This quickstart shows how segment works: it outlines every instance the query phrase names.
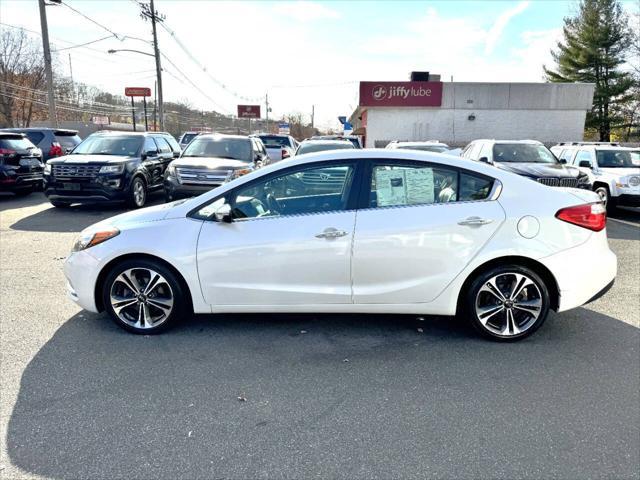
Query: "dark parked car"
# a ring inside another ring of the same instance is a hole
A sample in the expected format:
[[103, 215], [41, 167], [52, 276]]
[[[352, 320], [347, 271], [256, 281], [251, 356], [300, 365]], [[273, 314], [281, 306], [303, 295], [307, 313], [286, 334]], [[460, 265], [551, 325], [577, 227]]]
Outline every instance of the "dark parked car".
[[175, 199], [199, 195], [216, 187], [228, 180], [247, 173], [266, 164], [270, 161], [263, 143], [259, 138], [233, 135], [207, 134], [202, 134], [192, 141], [186, 148], [179, 159], [172, 162], [166, 172], [164, 181], [166, 201], [171, 201]]
[[149, 191], [162, 189], [164, 173], [169, 163], [181, 153], [179, 146], [173, 137], [168, 133], [146, 132], [97, 132], [88, 137], [69, 155], [48, 161], [45, 170], [45, 194], [55, 207], [67, 207], [73, 203], [87, 203], [107, 201], [123, 201], [135, 208], [143, 207], [146, 202]]
[[6, 129], [2, 130], [25, 134], [30, 141], [42, 151], [44, 163], [51, 158], [62, 156], [68, 153], [82, 141], [76, 130], [33, 127], [27, 128], [14, 128]]
[[25, 195], [42, 186], [44, 166], [42, 162], [42, 152], [22, 134], [18, 133], [4, 132], [0, 132], [0, 191], [9, 191], [19, 195]]
[[460, 156], [464, 158], [491, 164], [498, 168], [512, 172], [551, 187], [565, 187], [582, 188], [591, 190], [592, 185], [588, 175], [573, 167], [566, 165], [555, 157], [552, 152], [540, 142], [532, 140], [475, 140], [465, 147]]

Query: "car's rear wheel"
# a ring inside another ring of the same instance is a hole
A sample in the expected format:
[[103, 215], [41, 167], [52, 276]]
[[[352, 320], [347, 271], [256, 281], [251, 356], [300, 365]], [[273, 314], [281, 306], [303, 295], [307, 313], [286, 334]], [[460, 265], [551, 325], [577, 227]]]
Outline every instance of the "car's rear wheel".
[[544, 322], [548, 314], [550, 302], [550, 298], [548, 289], [541, 277], [531, 269], [517, 265], [505, 265], [480, 273], [472, 282], [465, 299], [463, 311], [473, 326], [484, 336], [499, 341], [510, 341], [519, 340], [533, 334]]
[[135, 177], [132, 181], [127, 202], [131, 207], [137, 208], [141, 208], [145, 205], [147, 197], [147, 190], [145, 181], [140, 177]]
[[158, 261], [142, 260], [129, 260], [119, 264], [109, 272], [104, 282], [102, 295], [105, 308], [117, 325], [128, 331], [139, 334], [149, 334], [158, 333], [168, 328], [174, 324], [186, 313], [187, 302], [182, 285], [174, 273]]

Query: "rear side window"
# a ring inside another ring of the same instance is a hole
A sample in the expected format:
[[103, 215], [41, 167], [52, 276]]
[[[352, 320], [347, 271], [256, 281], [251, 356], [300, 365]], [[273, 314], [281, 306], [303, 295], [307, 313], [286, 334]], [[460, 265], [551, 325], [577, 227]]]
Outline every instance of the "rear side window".
[[493, 179], [460, 171], [454, 169], [433, 165], [393, 165], [377, 165], [373, 168], [371, 181], [370, 202], [369, 207], [392, 207], [441, 203], [484, 200], [488, 198], [493, 185]]
[[22, 137], [8, 138], [4, 138], [0, 137], [0, 148], [8, 150], [25, 150], [29, 148], [29, 147], [33, 148], [35, 146], [26, 138]]
[[31, 132], [26, 132], [26, 135], [29, 139], [34, 145], [37, 145], [44, 139], [45, 135], [41, 132], [29, 131]]
[[185, 145], [191, 142], [198, 134], [196, 133], [184, 133], [182, 137], [180, 143], [185, 144]]

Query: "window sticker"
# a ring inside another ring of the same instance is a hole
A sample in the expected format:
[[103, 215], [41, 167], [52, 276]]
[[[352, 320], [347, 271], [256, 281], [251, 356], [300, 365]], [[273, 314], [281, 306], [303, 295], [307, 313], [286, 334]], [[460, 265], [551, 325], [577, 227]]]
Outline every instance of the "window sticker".
[[398, 168], [387, 170], [377, 168], [375, 172], [377, 199], [377, 206], [390, 206], [424, 204], [434, 203], [434, 185], [433, 170], [429, 168]]

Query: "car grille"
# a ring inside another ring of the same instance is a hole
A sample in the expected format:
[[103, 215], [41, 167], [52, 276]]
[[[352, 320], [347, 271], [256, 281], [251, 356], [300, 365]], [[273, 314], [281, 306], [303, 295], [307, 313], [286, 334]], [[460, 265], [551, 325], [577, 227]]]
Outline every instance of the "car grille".
[[64, 164], [60, 165], [53, 165], [53, 175], [56, 177], [83, 178], [91, 178], [97, 176], [101, 166], [89, 165], [75, 165]]
[[541, 178], [537, 179], [538, 183], [553, 187], [574, 187], [574, 188], [578, 186], [578, 180], [575, 178], [558, 178], [548, 177], [546, 178]]
[[176, 169], [179, 181], [183, 184], [215, 185], [222, 184], [233, 170], [211, 170], [191, 169], [178, 167]]

